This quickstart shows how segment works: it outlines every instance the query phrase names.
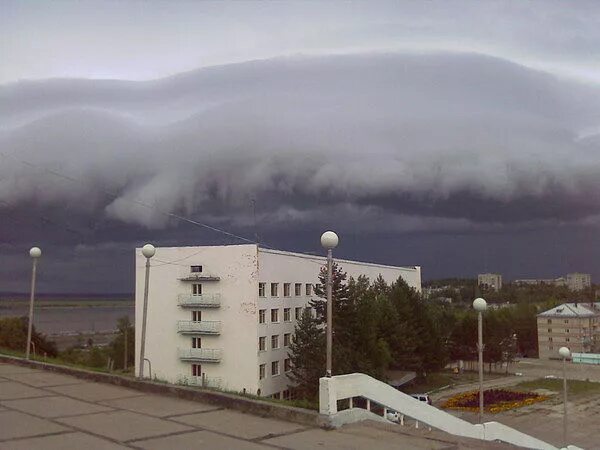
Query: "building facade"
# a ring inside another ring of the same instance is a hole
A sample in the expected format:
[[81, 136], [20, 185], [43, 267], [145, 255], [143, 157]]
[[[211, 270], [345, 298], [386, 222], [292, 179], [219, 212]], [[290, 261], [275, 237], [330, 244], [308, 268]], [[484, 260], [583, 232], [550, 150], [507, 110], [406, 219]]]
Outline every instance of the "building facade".
[[[291, 367], [288, 352], [296, 322], [314, 294], [320, 268], [327, 262], [323, 257], [264, 249], [254, 245], [157, 248], [155, 257], [151, 261], [145, 354], [152, 366], [152, 377], [172, 383], [199, 385], [286, 399], [290, 394], [290, 381], [287, 376]], [[365, 275], [373, 280], [380, 275], [390, 284], [400, 277], [417, 290], [421, 290], [421, 267], [397, 267], [335, 259], [350, 278]], [[139, 359], [142, 319], [145, 259], [138, 248], [136, 254], [136, 371], [140, 363]], [[149, 366], [146, 362], [146, 375]]]
[[558, 351], [560, 347], [566, 346], [574, 353], [583, 353], [593, 351], [600, 341], [600, 303], [565, 303], [542, 313], [538, 314], [537, 319], [539, 358], [548, 359], [558, 358]]
[[518, 285], [543, 285], [564, 286], [568, 287], [572, 291], [576, 292], [592, 288], [591, 287], [591, 275], [584, 273], [570, 273], [565, 276], [553, 279], [520, 279], [514, 280], [514, 283]]
[[488, 289], [492, 289], [498, 292], [502, 287], [502, 274], [486, 273], [484, 274], [478, 274], [478, 286], [487, 288]]

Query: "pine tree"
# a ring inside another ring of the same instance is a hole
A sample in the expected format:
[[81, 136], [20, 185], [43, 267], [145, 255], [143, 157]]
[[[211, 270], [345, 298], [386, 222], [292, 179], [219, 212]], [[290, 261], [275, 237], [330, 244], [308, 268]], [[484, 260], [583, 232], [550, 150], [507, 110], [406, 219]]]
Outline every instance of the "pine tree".
[[289, 348], [289, 352], [292, 368], [289, 377], [296, 384], [295, 389], [299, 398], [316, 399], [318, 395], [319, 380], [325, 373], [326, 344], [324, 330], [319, 324], [318, 320], [313, 318], [309, 309], [304, 310], [295, 328], [295, 333]]

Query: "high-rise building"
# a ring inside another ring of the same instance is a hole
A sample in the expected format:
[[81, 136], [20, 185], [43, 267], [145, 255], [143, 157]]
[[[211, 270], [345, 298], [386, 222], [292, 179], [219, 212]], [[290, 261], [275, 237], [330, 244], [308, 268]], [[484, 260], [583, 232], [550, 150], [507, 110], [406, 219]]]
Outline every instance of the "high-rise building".
[[584, 273], [570, 273], [566, 275], [566, 284], [568, 288], [572, 291], [580, 291], [591, 288], [591, 275]]
[[[287, 375], [292, 368], [288, 352], [296, 323], [314, 295], [320, 269], [326, 264], [326, 258], [309, 255], [264, 249], [254, 245], [217, 246], [157, 248], [150, 272], [145, 356], [151, 363], [153, 377], [173, 383], [210, 386], [279, 398], [289, 398], [292, 384]], [[380, 275], [390, 284], [401, 277], [417, 291], [421, 290], [421, 267], [397, 267], [335, 259], [350, 278], [365, 275], [373, 280]], [[138, 248], [136, 256], [136, 368], [140, 365], [139, 357], [143, 303], [145, 259]]]

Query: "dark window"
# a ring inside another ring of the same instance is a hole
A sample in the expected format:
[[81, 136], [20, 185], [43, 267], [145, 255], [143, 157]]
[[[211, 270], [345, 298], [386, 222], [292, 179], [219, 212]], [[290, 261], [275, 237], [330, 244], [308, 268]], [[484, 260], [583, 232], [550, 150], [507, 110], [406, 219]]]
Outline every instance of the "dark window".
[[192, 265], [191, 268], [191, 272], [194, 273], [201, 273], [202, 271], [202, 266], [200, 265]]

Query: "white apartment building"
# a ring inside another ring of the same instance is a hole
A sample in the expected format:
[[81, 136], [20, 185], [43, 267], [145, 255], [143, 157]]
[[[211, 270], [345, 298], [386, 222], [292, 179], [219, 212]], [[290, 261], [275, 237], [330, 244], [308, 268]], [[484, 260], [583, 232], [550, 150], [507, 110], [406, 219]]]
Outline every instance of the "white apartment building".
[[498, 291], [502, 288], [502, 274], [486, 273], [484, 274], [478, 274], [478, 286], [481, 286]]
[[591, 285], [591, 275], [584, 273], [570, 273], [566, 275], [566, 284], [568, 288], [572, 291], [581, 291], [586, 289], [590, 289]]
[[[327, 262], [324, 257], [264, 249], [253, 244], [243, 245], [158, 248], [155, 255], [151, 260], [145, 355], [152, 367], [152, 377], [172, 383], [211, 386], [226, 390], [283, 398], [289, 397], [291, 383], [286, 374], [290, 369], [288, 350], [297, 319], [313, 296], [320, 268]], [[421, 267], [397, 267], [336, 259], [349, 278], [364, 275], [373, 280], [380, 275], [390, 284], [400, 277], [417, 290], [421, 290]], [[139, 360], [142, 320], [145, 262], [140, 249], [136, 249], [136, 373], [139, 368]], [[149, 366], [147, 362], [144, 373], [148, 375]]]

